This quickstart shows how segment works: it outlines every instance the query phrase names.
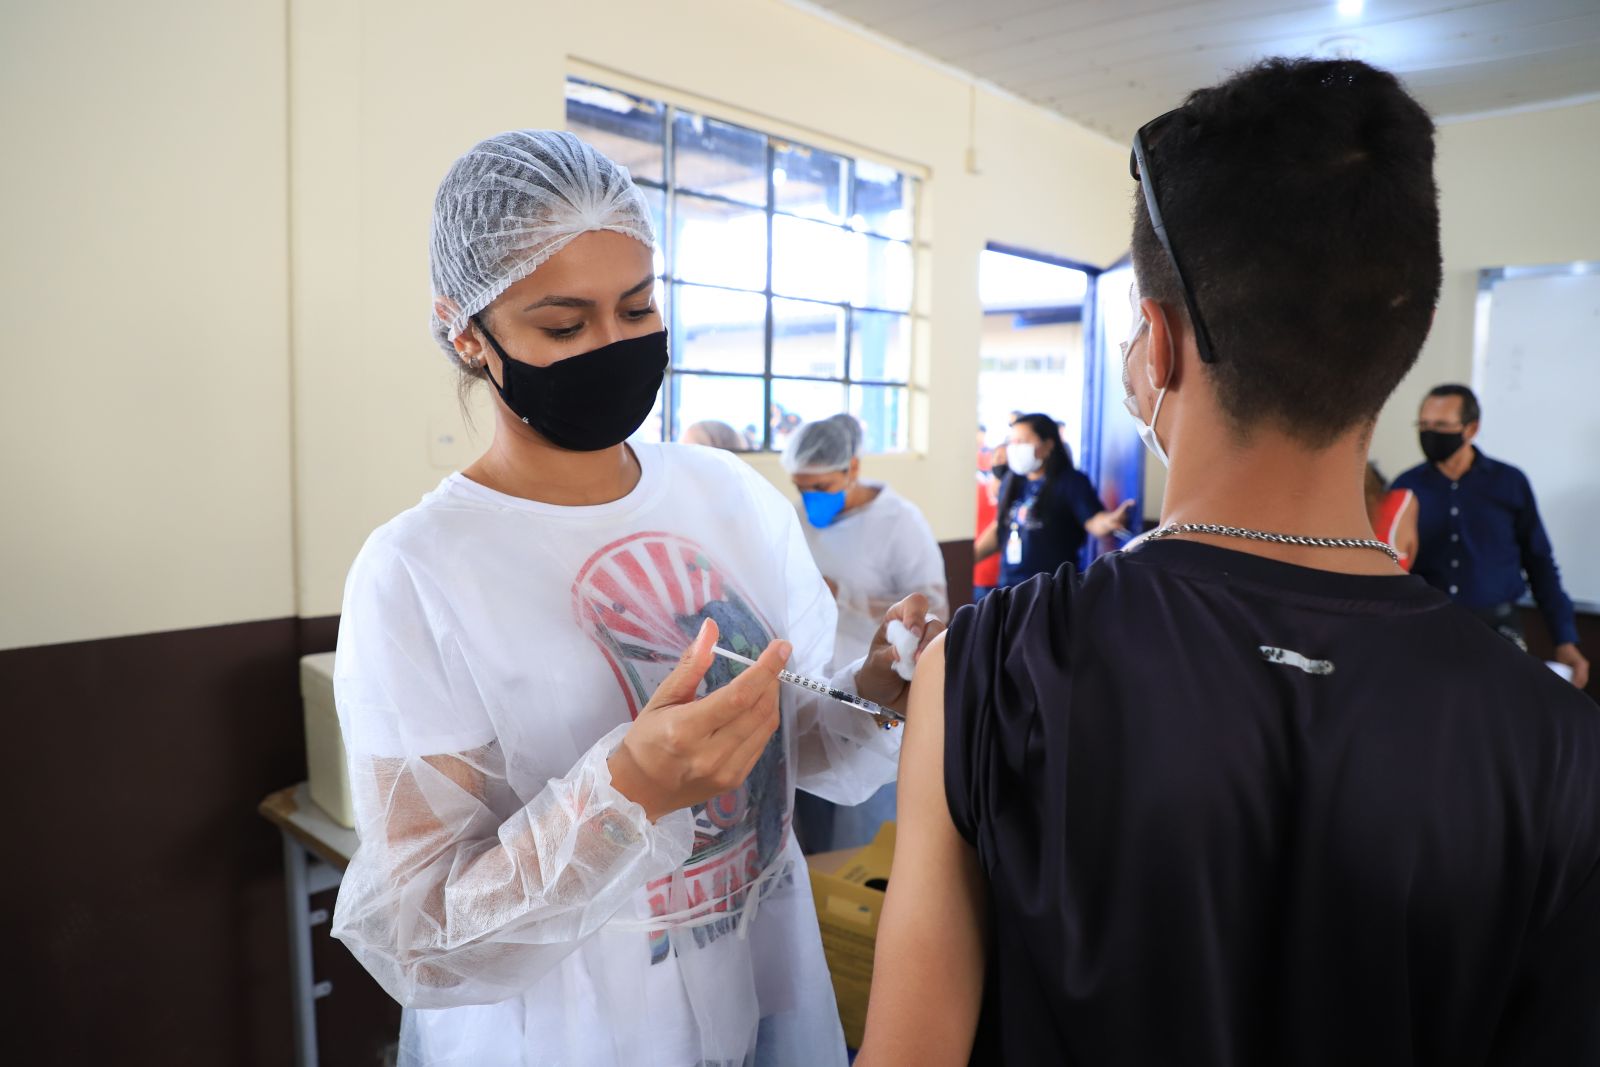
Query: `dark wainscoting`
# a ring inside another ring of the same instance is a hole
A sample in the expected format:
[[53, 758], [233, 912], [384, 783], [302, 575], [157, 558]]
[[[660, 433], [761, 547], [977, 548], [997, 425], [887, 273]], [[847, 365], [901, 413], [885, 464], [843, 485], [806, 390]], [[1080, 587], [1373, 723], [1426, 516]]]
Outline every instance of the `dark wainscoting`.
[[971, 603], [973, 590], [972, 574], [974, 553], [972, 540], [944, 542], [940, 544], [947, 574], [948, 593], [952, 609]]
[[[207, 1064], [278, 1067], [290, 1061], [291, 1033], [281, 857], [278, 835], [255, 811], [262, 796], [305, 777], [297, 662], [300, 655], [334, 648], [338, 618], [276, 620], [0, 652], [0, 686], [13, 730], [10, 762], [0, 796], [10, 820], [13, 845], [1, 902], [13, 948], [10, 1018], [6, 1060], [36, 1067], [98, 1063], [137, 1065]], [[398, 1009], [325, 931], [316, 929], [316, 976], [333, 981], [334, 993], [317, 1004], [324, 1063], [370, 1067], [398, 1032]], [[971, 592], [971, 542], [943, 543], [952, 605], [967, 603]], [[1600, 617], [1580, 616], [1580, 633], [1589, 655], [1600, 653]], [[1527, 629], [1536, 654], [1549, 654], [1543, 622], [1530, 612]], [[331, 890], [318, 903], [332, 909]], [[1600, 677], [1588, 689], [1600, 697]]]
[[[12, 820], [12, 862], [1, 902], [13, 944], [12, 973], [26, 976], [9, 997], [8, 1061], [39, 1067], [104, 1063], [128, 1067], [181, 1064], [280, 1067], [291, 1060], [292, 1032], [279, 834], [255, 812], [262, 797], [306, 775], [297, 659], [335, 647], [336, 617], [276, 620], [0, 651], [0, 682], [15, 745], [0, 797]], [[333, 994], [318, 1002], [319, 1041], [324, 1064], [373, 1066], [398, 1033], [399, 1010], [322, 926], [314, 930], [316, 976], [333, 982]], [[971, 600], [971, 541], [942, 544], [955, 605]], [[329, 890], [317, 903], [331, 910], [335, 894]]]
[[[282, 619], [0, 652], [0, 686], [13, 728], [3, 799], [13, 835], [2, 906], [13, 954], [8, 969], [25, 980], [9, 984], [7, 1062], [33, 1064], [205, 1064], [280, 1067], [291, 1059], [287, 944], [279, 836], [255, 811], [263, 796], [305, 776], [297, 665], [300, 653], [332, 649], [337, 620]], [[334, 994], [319, 1004], [325, 1063], [376, 1065], [378, 1049], [398, 1032], [398, 1010], [341, 948], [319, 944], [319, 976], [334, 981]]]

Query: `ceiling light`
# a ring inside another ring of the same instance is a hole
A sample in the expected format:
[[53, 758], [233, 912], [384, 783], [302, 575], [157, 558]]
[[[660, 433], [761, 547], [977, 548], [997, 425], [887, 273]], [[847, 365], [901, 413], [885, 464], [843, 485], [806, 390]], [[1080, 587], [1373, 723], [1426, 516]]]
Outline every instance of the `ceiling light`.
[[1365, 0], [1337, 0], [1336, 7], [1339, 15], [1346, 18], [1359, 18], [1363, 13]]

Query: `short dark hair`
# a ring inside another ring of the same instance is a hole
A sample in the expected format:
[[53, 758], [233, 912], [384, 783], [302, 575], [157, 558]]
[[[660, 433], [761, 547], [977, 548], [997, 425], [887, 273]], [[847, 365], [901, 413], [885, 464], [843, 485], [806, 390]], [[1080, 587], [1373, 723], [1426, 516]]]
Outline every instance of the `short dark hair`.
[[1472, 389], [1462, 384], [1443, 384], [1432, 388], [1426, 396], [1443, 398], [1456, 397], [1461, 400], [1461, 421], [1464, 426], [1480, 422], [1481, 410], [1478, 399]]
[[[1147, 134], [1146, 155], [1164, 221], [1211, 338], [1217, 362], [1206, 365], [1224, 411], [1241, 434], [1265, 422], [1315, 447], [1327, 444], [1354, 426], [1373, 420], [1414, 362], [1430, 326], [1442, 278], [1433, 121], [1393, 75], [1358, 61], [1273, 58], [1190, 95], [1181, 109]], [[1142, 193], [1135, 191], [1132, 258], [1142, 294], [1181, 312], [1182, 290], [1165, 251], [1153, 232]]]

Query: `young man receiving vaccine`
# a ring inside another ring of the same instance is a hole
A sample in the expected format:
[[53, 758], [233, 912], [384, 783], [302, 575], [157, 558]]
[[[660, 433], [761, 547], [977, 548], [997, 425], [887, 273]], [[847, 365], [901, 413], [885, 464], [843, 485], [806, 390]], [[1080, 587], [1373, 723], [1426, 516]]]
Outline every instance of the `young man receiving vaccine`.
[[1085, 574], [1042, 575], [960, 611], [917, 669], [901, 763], [898, 846], [877, 944], [872, 1003], [860, 1064], [1052, 1063], [1229, 1065], [1593, 1064], [1600, 1059], [1600, 708], [1420, 579], [1404, 575], [1367, 523], [1362, 472], [1373, 423], [1427, 334], [1442, 279], [1432, 121], [1392, 76], [1357, 61], [1271, 60], [1193, 95], [1133, 137], [1135, 332], [1124, 348], [1129, 406], [1151, 451], [1170, 467], [1162, 524], [1137, 546], [1104, 558]]

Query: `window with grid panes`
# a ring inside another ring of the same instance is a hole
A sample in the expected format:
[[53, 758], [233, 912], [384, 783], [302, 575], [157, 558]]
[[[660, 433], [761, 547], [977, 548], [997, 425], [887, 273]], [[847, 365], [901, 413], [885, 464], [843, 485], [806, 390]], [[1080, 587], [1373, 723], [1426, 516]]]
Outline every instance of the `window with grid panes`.
[[635, 439], [675, 439], [693, 422], [715, 418], [745, 433], [755, 449], [779, 450], [797, 424], [847, 411], [861, 420], [868, 452], [898, 451], [907, 448], [912, 325], [914, 178], [885, 165], [828, 152], [674, 106], [574, 78], [566, 82], [567, 129], [628, 168], [652, 207], [661, 248], [657, 259], [673, 356], [656, 409]]

